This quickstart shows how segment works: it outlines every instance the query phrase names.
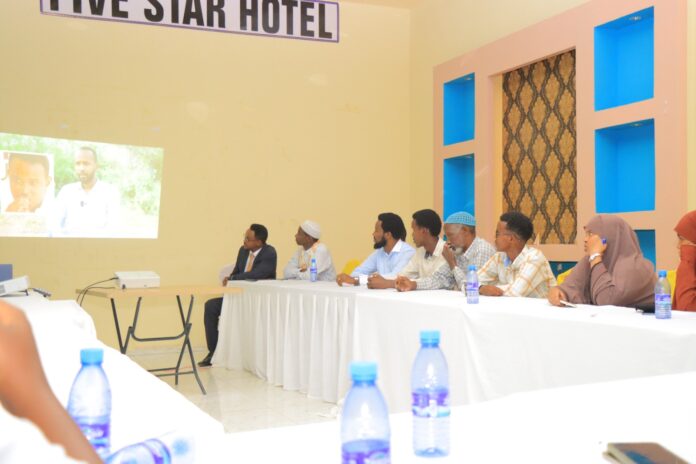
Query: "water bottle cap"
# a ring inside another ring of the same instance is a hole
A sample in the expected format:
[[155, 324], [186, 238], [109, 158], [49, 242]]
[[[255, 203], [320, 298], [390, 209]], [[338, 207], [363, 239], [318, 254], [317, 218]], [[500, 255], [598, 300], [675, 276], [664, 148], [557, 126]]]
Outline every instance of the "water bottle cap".
[[424, 330], [420, 332], [420, 338], [421, 344], [426, 344], [430, 345], [435, 344], [435, 345], [439, 344], [440, 340], [440, 330]]
[[377, 376], [377, 364], [373, 362], [352, 362], [350, 365], [350, 370], [351, 376], [353, 381], [372, 381], [376, 380]]
[[316, 258], [311, 258], [311, 262], [316, 262]]
[[476, 266], [474, 265], [469, 265], [468, 270], [471, 271], [476, 271]]
[[659, 278], [666, 277], [667, 273], [666, 270], [660, 270], [658, 273]]
[[102, 363], [103, 359], [103, 349], [99, 348], [90, 348], [86, 349], [82, 349], [80, 352], [81, 363], [84, 365], [97, 365]]

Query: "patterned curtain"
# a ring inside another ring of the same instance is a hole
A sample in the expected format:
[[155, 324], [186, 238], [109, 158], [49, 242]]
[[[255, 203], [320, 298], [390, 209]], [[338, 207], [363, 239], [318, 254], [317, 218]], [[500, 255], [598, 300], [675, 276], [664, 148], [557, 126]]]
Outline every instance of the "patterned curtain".
[[575, 242], [577, 225], [576, 113], [575, 66], [575, 51], [573, 50], [506, 73], [503, 77], [503, 211], [517, 210], [529, 216], [534, 224], [536, 239], [543, 244], [570, 244]]

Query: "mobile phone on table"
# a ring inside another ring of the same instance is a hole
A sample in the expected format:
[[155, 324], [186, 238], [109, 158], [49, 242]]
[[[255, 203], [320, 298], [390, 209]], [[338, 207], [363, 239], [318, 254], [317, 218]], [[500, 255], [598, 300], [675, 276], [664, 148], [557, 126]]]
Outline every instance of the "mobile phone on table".
[[558, 301], [563, 305], [569, 307], [575, 308], [579, 307], [577, 305], [561, 299], [561, 300]]
[[622, 464], [687, 464], [689, 463], [657, 443], [645, 442], [638, 442], [636, 443], [609, 443], [607, 447], [607, 455]]

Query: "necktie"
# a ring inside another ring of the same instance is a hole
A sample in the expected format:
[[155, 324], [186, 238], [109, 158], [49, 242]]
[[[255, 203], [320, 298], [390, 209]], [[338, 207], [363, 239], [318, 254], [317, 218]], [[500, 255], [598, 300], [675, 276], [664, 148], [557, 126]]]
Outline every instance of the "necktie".
[[253, 262], [255, 257], [253, 253], [250, 253], [248, 259], [247, 264], [245, 270], [245, 272], [250, 272], [252, 268]]

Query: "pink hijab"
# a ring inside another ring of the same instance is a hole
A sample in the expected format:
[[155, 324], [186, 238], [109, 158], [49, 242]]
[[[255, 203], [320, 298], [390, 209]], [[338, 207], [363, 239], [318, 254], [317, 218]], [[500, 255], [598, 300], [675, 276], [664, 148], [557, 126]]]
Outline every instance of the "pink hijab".
[[[654, 303], [654, 288], [656, 281], [655, 273], [651, 262], [643, 257], [636, 234], [626, 222], [617, 216], [609, 215], [597, 215], [590, 220], [585, 227], [591, 232], [605, 238], [607, 247], [601, 260], [608, 272], [615, 289], [615, 297], [611, 304], [619, 306], [642, 307], [651, 307]], [[576, 265], [560, 287], [572, 303], [595, 304], [595, 298], [591, 290], [591, 282], [590, 265], [587, 258], [583, 257]]]

